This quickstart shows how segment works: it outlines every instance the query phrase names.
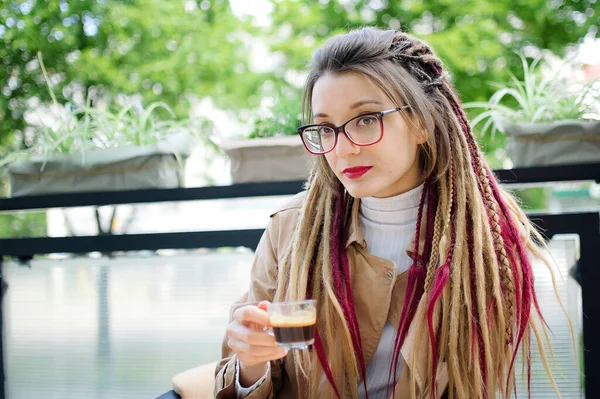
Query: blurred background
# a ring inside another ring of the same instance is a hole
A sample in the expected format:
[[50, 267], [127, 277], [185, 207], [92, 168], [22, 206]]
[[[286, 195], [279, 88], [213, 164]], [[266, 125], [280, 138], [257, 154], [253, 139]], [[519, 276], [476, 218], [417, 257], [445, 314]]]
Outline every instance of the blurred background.
[[[15, 196], [11, 164], [37, 157], [154, 144], [176, 130], [188, 133], [196, 139], [186, 161], [178, 187], [236, 184], [230, 143], [289, 136], [299, 144], [295, 129], [301, 122], [301, 90], [312, 52], [329, 36], [366, 25], [405, 30], [427, 41], [446, 64], [463, 103], [484, 104], [501, 88], [529, 78], [522, 62], [545, 59], [536, 71], [541, 81], [559, 81], [575, 94], [594, 85], [600, 76], [600, 6], [596, 0], [506, 0], [495, 2], [479, 0], [164, 0], [2, 0], [0, 12], [0, 196]], [[230, 305], [247, 287], [253, 252], [242, 247], [214, 250], [141, 252], [116, 254], [56, 254], [24, 263], [12, 260], [4, 264], [4, 276], [9, 285], [4, 301], [5, 362], [8, 398], [148, 398], [170, 389], [170, 378], [177, 372], [217, 359]], [[143, 204], [0, 213], [0, 238], [113, 234], [264, 228], [270, 215], [288, 196], [258, 198]], [[600, 187], [593, 182], [513, 187], [527, 210], [559, 212], [600, 209]], [[561, 292], [579, 329], [581, 311], [580, 294], [567, 273], [577, 257], [577, 237], [566, 236], [550, 245], [564, 279]], [[479, 124], [473, 127], [492, 168], [513, 168], [507, 135]], [[562, 382], [567, 397], [581, 397], [581, 379], [572, 365], [576, 360], [557, 309], [552, 308], [565, 373]], [[580, 117], [597, 116], [599, 95], [589, 97]], [[540, 273], [541, 293], [549, 289], [551, 283]], [[481, 115], [481, 108], [468, 108], [471, 119]], [[536, 397], [553, 397], [541, 387]], [[509, 105], [520, 106], [519, 99], [509, 99]]]

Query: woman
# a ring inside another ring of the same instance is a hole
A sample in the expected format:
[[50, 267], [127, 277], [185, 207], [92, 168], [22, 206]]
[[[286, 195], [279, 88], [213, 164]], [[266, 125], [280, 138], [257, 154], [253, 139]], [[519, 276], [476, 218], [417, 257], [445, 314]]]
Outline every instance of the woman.
[[[422, 398], [435, 397], [474, 398], [509, 397], [513, 391], [516, 376], [523, 368], [513, 363], [520, 347], [529, 354], [532, 334], [540, 345], [542, 360], [547, 363], [541, 339], [545, 327], [536, 325], [533, 314], [538, 312], [529, 253], [543, 260], [537, 245], [541, 239], [513, 198], [500, 188], [478, 148], [458, 98], [439, 59], [427, 44], [405, 33], [367, 28], [331, 38], [315, 53], [305, 89], [305, 110], [312, 123], [298, 129], [307, 150], [315, 155], [316, 162], [304, 191], [273, 215], [257, 249], [250, 290], [239, 303], [256, 303], [236, 309], [227, 331], [222, 362], [217, 366], [216, 398]], [[317, 333], [313, 350], [289, 352], [277, 347], [273, 337], [264, 330], [270, 325], [265, 305], [270, 301], [307, 299], [318, 299]]]

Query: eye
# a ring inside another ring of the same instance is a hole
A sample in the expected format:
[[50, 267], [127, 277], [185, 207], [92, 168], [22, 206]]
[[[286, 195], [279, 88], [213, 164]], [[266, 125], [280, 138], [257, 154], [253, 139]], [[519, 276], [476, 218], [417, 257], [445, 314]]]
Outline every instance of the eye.
[[377, 119], [375, 116], [371, 115], [364, 115], [366, 116], [359, 117], [356, 121], [356, 125], [359, 126], [369, 126], [373, 124], [377, 123]]
[[318, 131], [320, 136], [325, 136], [333, 134], [334, 130], [329, 126], [328, 126], [323, 125], [318, 127]]

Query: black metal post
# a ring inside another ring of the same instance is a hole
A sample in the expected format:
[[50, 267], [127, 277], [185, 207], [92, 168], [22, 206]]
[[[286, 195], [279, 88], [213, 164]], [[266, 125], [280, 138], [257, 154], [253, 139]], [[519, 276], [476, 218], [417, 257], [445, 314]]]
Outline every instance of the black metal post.
[[4, 350], [4, 329], [3, 310], [4, 302], [3, 302], [5, 291], [7, 285], [4, 280], [3, 267], [3, 257], [0, 253], [0, 376], [1, 380], [0, 393], [0, 399], [5, 399], [6, 395], [5, 367]]
[[585, 394], [585, 398], [600, 398], [600, 341], [596, 338], [600, 337], [600, 303], [598, 299], [598, 283], [600, 279], [600, 272], [598, 254], [598, 249], [600, 245], [600, 215], [595, 213], [594, 217], [590, 217], [585, 224], [581, 226], [580, 241], [581, 252], [579, 263], [581, 270], [582, 304], [583, 308], [583, 332], [584, 354]]

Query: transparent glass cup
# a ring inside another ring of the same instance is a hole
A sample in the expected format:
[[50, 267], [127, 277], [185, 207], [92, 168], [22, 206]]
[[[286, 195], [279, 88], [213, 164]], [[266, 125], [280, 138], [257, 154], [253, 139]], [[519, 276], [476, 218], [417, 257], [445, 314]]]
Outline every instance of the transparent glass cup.
[[267, 310], [275, 338], [278, 346], [286, 348], [287, 350], [302, 349], [307, 348], [314, 343], [314, 331], [316, 323], [316, 300], [304, 300], [302, 301], [296, 301], [272, 303], [267, 306]]

